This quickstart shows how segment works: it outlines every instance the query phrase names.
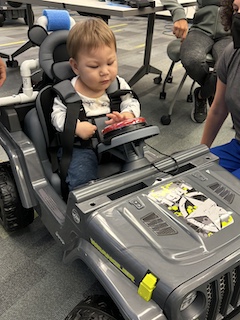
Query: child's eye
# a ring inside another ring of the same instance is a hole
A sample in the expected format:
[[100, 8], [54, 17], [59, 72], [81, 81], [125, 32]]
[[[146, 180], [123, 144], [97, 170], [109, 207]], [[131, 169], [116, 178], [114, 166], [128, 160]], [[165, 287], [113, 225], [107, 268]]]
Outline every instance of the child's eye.
[[115, 60], [111, 60], [108, 62], [108, 66], [112, 66], [110, 65], [114, 64]]
[[99, 67], [95, 65], [91, 65], [87, 67], [91, 68], [95, 69]]

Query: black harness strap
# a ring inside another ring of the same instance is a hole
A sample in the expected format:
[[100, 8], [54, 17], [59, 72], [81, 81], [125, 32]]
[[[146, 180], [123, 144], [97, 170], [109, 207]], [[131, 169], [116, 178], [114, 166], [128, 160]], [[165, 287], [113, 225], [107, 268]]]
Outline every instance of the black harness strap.
[[65, 103], [67, 107], [67, 111], [66, 116], [63, 133], [61, 135], [61, 145], [63, 150], [62, 157], [60, 161], [60, 173], [62, 188], [63, 197], [67, 198], [66, 197], [68, 193], [68, 188], [65, 181], [66, 179], [68, 170], [72, 155], [73, 148], [75, 136], [75, 132], [76, 124], [80, 114], [82, 117], [86, 117], [84, 108], [83, 108], [81, 99], [74, 89], [69, 80], [65, 80], [57, 84], [53, 87], [54, 91], [60, 96], [61, 100]]
[[67, 108], [66, 118], [63, 133], [61, 137], [61, 144], [63, 149], [62, 158], [60, 162], [60, 170], [62, 179], [66, 179], [68, 167], [71, 160], [72, 151], [74, 143], [76, 125], [79, 113], [79, 103], [82, 104], [82, 102], [76, 101], [77, 102], [72, 102], [70, 107]]
[[[131, 90], [125, 89], [127, 90], [123, 90], [119, 89], [114, 92], [110, 93], [108, 93], [108, 95], [110, 102], [111, 112], [114, 111], [120, 111], [120, 105], [122, 101], [120, 97], [130, 93], [133, 94], [134, 97], [134, 99], [136, 94]], [[137, 99], [139, 100], [138, 97]]]
[[56, 172], [59, 173], [59, 163], [57, 155], [59, 148], [59, 147], [61, 144], [60, 137], [60, 133], [56, 131], [53, 139], [50, 141], [49, 146], [47, 149], [48, 154], [50, 158], [52, 168], [52, 172]]

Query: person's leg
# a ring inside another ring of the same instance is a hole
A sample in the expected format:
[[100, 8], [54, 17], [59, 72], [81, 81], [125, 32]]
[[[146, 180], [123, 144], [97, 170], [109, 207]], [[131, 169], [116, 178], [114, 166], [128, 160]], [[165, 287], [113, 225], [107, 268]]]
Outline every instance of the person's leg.
[[201, 86], [203, 85], [206, 78], [209, 72], [209, 67], [206, 61], [206, 56], [212, 49], [214, 42], [209, 36], [202, 32], [197, 30], [193, 30], [188, 33], [186, 38], [183, 42], [181, 46], [180, 55], [181, 61], [189, 76], [194, 80]]
[[226, 36], [226, 37], [219, 39], [214, 43], [212, 48], [211, 53], [215, 62], [215, 65], [212, 72], [209, 73], [201, 87], [201, 94], [203, 98], [207, 98], [214, 97], [215, 92], [216, 88], [216, 84], [217, 80], [216, 71], [215, 67], [218, 60], [221, 55], [228, 44], [232, 41], [232, 37], [230, 36]]
[[233, 174], [239, 177], [240, 177], [240, 170], [239, 172], [240, 166], [240, 144], [236, 139], [232, 139], [229, 143], [215, 147], [211, 148], [210, 151], [214, 154], [219, 157], [219, 164], [224, 168]]
[[95, 153], [92, 149], [88, 149], [74, 148], [73, 151], [72, 158], [71, 162], [69, 166], [68, 173], [66, 180], [66, 182], [68, 185], [70, 191], [79, 186], [92, 180], [96, 180], [97, 178], [98, 162], [97, 157]]
[[232, 40], [232, 37], [230, 36], [226, 36], [226, 37], [219, 39], [215, 42], [212, 48], [212, 54], [215, 61], [216, 63], [220, 57], [225, 49]]
[[180, 53], [181, 61], [189, 76], [198, 83], [201, 87], [196, 88], [194, 91], [194, 103], [191, 115], [192, 121], [200, 123], [204, 122], [207, 116], [207, 97], [202, 96], [201, 88], [209, 74], [209, 66], [206, 60], [207, 53], [211, 51], [214, 42], [209, 36], [202, 32], [197, 30], [193, 30], [188, 33], [186, 38], [181, 45], [181, 49]]

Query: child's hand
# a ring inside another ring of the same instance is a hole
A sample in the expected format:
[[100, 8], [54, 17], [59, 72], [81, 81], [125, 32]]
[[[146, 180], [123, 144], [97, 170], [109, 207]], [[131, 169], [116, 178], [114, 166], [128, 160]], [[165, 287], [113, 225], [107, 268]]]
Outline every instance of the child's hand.
[[97, 128], [96, 126], [87, 121], [82, 121], [82, 122], [78, 120], [76, 127], [75, 133], [76, 135], [84, 140], [88, 140], [89, 139], [94, 135]]
[[108, 125], [110, 125], [116, 123], [117, 123], [126, 119], [133, 118], [134, 118], [134, 115], [132, 113], [128, 112], [118, 113], [120, 112], [114, 111], [112, 113], [106, 114], [106, 116], [111, 119], [108, 120], [104, 122]]

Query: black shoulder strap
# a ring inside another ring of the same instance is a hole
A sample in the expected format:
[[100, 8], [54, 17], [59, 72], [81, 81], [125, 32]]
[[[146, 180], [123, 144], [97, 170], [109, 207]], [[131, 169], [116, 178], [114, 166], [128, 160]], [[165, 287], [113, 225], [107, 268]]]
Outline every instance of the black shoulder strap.
[[[65, 80], [58, 83], [53, 86], [53, 89], [57, 94], [65, 105], [67, 106], [74, 103], [78, 103], [79, 111], [78, 117], [80, 120], [84, 120], [86, 119], [86, 115], [83, 105], [82, 107], [82, 102], [79, 96], [73, 86], [70, 80]], [[68, 111], [68, 106], [67, 109]]]
[[71, 160], [74, 143], [75, 136], [75, 132], [76, 124], [80, 114], [82, 114], [81, 119], [86, 117], [84, 109], [82, 105], [82, 102], [79, 96], [68, 79], [57, 84], [53, 88], [54, 90], [59, 96], [65, 105], [66, 103], [67, 110], [63, 133], [62, 133], [61, 137], [61, 143], [63, 150], [62, 157], [60, 163], [60, 173], [62, 184], [63, 197], [66, 192], [66, 185], [65, 181], [66, 179], [69, 166]]
[[113, 111], [117, 111], [120, 112], [120, 106], [122, 101], [120, 97], [130, 93], [131, 95], [132, 93], [133, 97], [139, 101], [139, 99], [137, 95], [133, 90], [129, 89], [120, 89], [120, 83], [118, 78], [115, 79], [115, 80], [110, 86], [107, 90], [108, 98], [109, 96], [111, 112]]

